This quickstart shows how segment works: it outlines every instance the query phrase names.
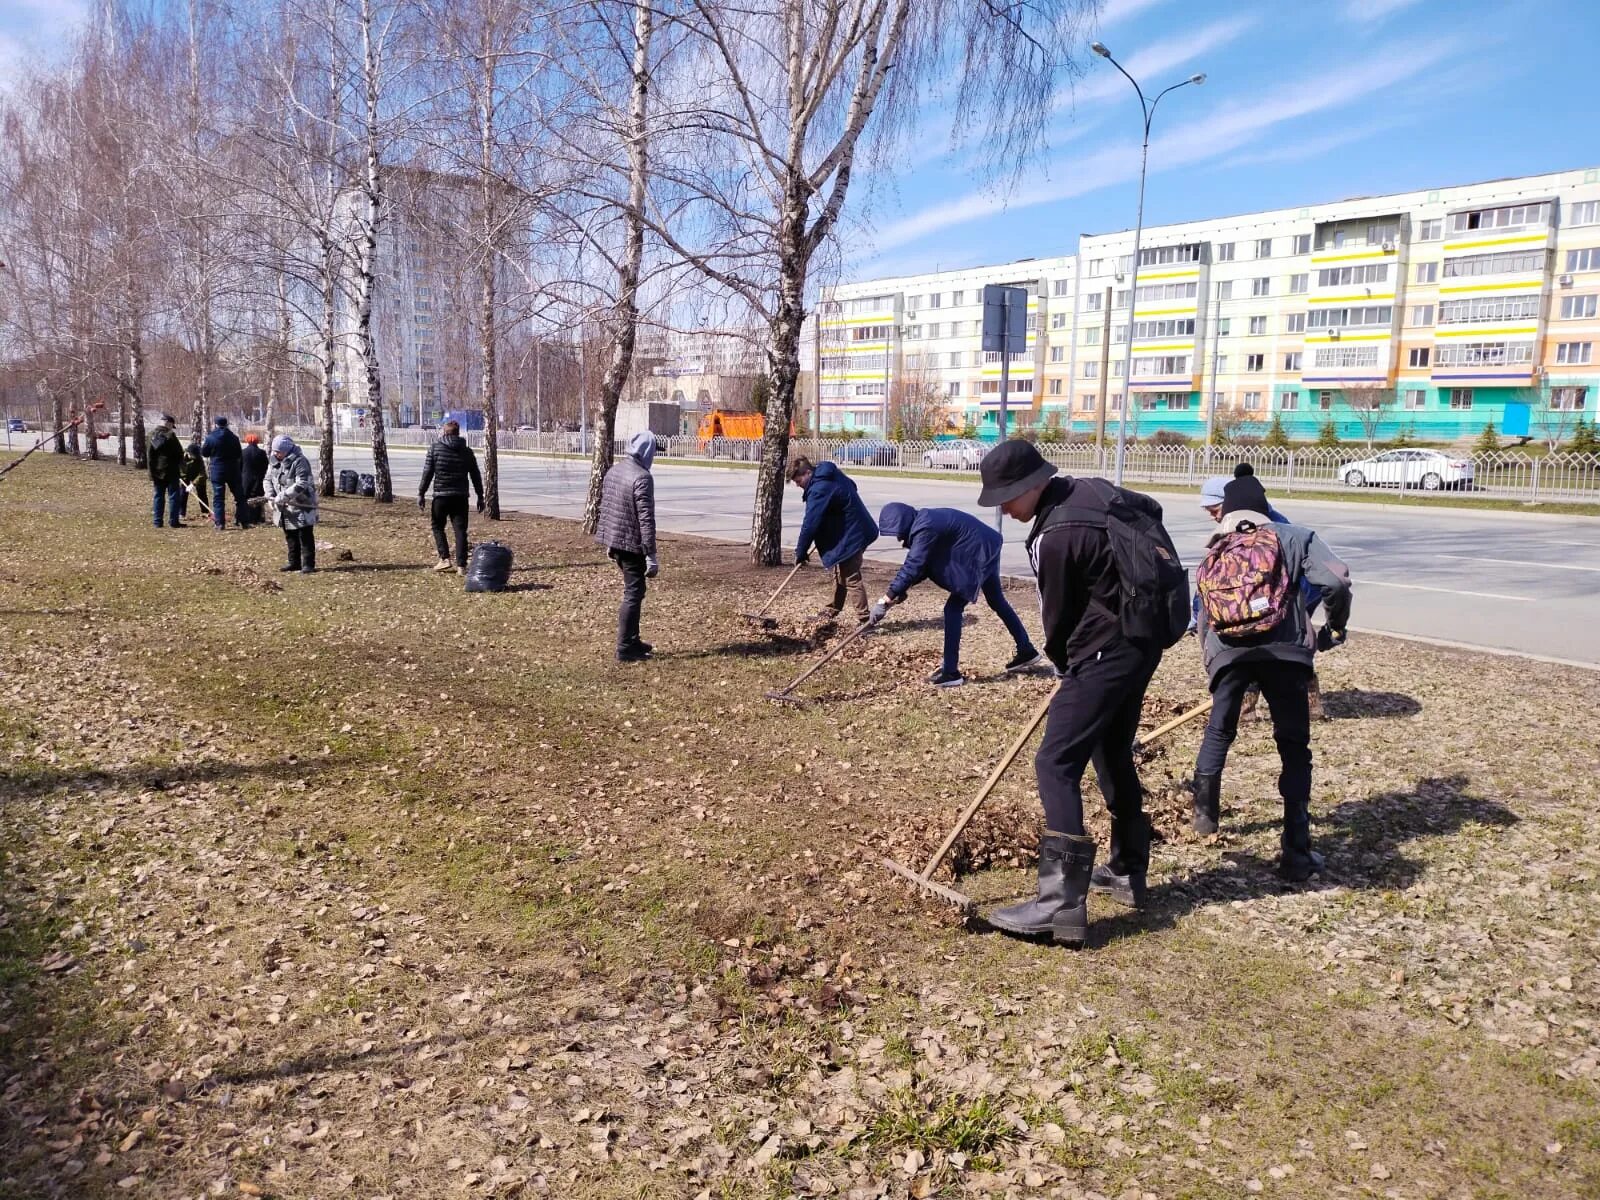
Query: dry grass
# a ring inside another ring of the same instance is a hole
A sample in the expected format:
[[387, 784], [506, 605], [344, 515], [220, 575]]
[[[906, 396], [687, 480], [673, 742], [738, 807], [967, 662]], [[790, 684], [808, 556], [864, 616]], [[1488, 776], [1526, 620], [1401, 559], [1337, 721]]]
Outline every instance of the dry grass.
[[[335, 500], [321, 538], [355, 557], [312, 578], [278, 576], [279, 535], [149, 530], [146, 488], [111, 468], [47, 460], [15, 473], [0, 496], [0, 789], [0, 1196], [765, 1196], [769, 1195], [1570, 1196], [1600, 1192], [1596, 786], [1592, 675], [1366, 638], [1326, 660], [1315, 816], [1329, 876], [1299, 889], [1275, 881], [1275, 763], [1265, 725], [1244, 731], [1230, 765], [1223, 837], [1208, 845], [1186, 833], [1182, 779], [1199, 733], [1186, 729], [1145, 761], [1158, 828], [1153, 911], [1136, 918], [1096, 904], [1091, 951], [1075, 955], [964, 930], [951, 912], [914, 898], [873, 864], [881, 851], [920, 861], [1049, 683], [994, 677], [1008, 650], [987, 612], [968, 631], [964, 665], [983, 680], [948, 694], [917, 683], [937, 658], [939, 597], [923, 588], [885, 631], [813, 679], [808, 706], [780, 709], [760, 698], [808, 661], [798, 626], [765, 635], [739, 619], [775, 586], [731, 548], [673, 539], [645, 614], [657, 661], [628, 669], [609, 662], [616, 573], [570, 525], [518, 517], [493, 530], [517, 549], [516, 592], [474, 597], [435, 573], [416, 512]], [[1028, 771], [1019, 763], [963, 847], [964, 888], [990, 900], [1026, 889], [1038, 816]], [[1203, 694], [1188, 644], [1170, 653], [1151, 695], [1151, 723]], [[785, 619], [815, 609], [820, 574], [779, 603]]]

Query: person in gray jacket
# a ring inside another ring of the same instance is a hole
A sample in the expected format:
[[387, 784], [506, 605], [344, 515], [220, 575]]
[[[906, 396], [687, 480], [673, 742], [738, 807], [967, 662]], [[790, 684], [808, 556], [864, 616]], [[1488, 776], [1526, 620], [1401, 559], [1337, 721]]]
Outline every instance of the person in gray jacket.
[[265, 499], [274, 509], [274, 522], [284, 530], [287, 548], [287, 564], [279, 570], [287, 572], [315, 573], [315, 526], [318, 514], [318, 498], [309, 461], [290, 436], [280, 435], [272, 442], [270, 463], [264, 481]]
[[650, 470], [657, 445], [653, 433], [640, 432], [631, 439], [627, 455], [617, 460], [605, 474], [596, 537], [623, 574], [623, 596], [619, 611], [616, 656], [618, 662], [637, 662], [648, 658], [654, 647], [640, 639], [641, 608], [646, 591], [646, 580], [658, 575], [653, 478]]
[[[1270, 710], [1281, 766], [1279, 786], [1284, 816], [1279, 874], [1290, 881], [1301, 882], [1322, 869], [1322, 858], [1311, 850], [1309, 807], [1312, 779], [1309, 698], [1314, 650], [1333, 650], [1345, 642], [1352, 592], [1349, 569], [1311, 529], [1273, 521], [1263, 486], [1253, 475], [1230, 480], [1225, 486], [1218, 532], [1211, 540], [1212, 547], [1236, 532], [1256, 527], [1273, 531], [1287, 578], [1281, 620], [1263, 632], [1231, 635], [1217, 632], [1203, 603], [1198, 614], [1204, 659], [1214, 703], [1194, 770], [1194, 829], [1203, 834], [1216, 833], [1220, 817], [1221, 776], [1237, 727], [1246, 689], [1257, 684]], [[1312, 626], [1302, 582], [1307, 580], [1320, 595], [1326, 621], [1320, 632]]]

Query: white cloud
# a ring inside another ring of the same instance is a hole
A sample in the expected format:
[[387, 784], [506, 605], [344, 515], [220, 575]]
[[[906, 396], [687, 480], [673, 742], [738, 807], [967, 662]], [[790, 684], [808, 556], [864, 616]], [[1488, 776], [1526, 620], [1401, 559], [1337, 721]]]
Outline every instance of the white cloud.
[[1346, 0], [1344, 7], [1345, 16], [1350, 20], [1360, 23], [1375, 23], [1416, 4], [1420, 0]]
[[1164, 0], [1106, 0], [1100, 15], [1099, 23], [1101, 30], [1127, 20], [1152, 7], [1164, 2]]
[[[1441, 40], [1420, 51], [1383, 53], [1338, 76], [1292, 85], [1263, 95], [1247, 103], [1223, 106], [1153, 139], [1150, 160], [1154, 173], [1223, 158], [1245, 147], [1277, 127], [1320, 112], [1334, 110], [1394, 86], [1460, 51], [1461, 40]], [[876, 239], [880, 253], [979, 218], [1068, 199], [1137, 177], [1139, 164], [1139, 145], [1131, 140], [1077, 157], [1060, 157], [1052, 166], [1053, 181], [1042, 181], [1019, 191], [1003, 204], [981, 191], [924, 209], [886, 227]]]
[[[1167, 73], [1235, 40], [1259, 22], [1256, 16], [1244, 15], [1217, 21], [1192, 31], [1139, 48], [1122, 61], [1125, 69], [1145, 86], [1156, 84], [1156, 90], [1175, 80], [1160, 78]], [[1061, 97], [1059, 106], [1093, 104], [1131, 92], [1127, 81], [1107, 62], [1092, 78]]]

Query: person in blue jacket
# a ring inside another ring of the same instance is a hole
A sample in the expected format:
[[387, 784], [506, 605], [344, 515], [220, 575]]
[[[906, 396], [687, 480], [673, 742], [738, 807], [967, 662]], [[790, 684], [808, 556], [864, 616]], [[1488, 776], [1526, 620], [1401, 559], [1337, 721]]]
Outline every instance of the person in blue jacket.
[[1019, 672], [1035, 666], [1043, 659], [1003, 592], [999, 569], [1003, 540], [1000, 533], [969, 513], [949, 508], [916, 509], [904, 503], [890, 503], [882, 509], [878, 525], [884, 535], [895, 537], [909, 550], [902, 566], [871, 614], [874, 623], [883, 619], [890, 606], [902, 602], [911, 588], [928, 578], [950, 593], [944, 609], [944, 644], [942, 665], [928, 680], [937, 687], [953, 687], [965, 683], [958, 666], [964, 609], [981, 594], [1015, 640], [1017, 654], [1006, 666], [1006, 672]]
[[214, 527], [220, 531], [226, 527], [226, 492], [231, 490], [235, 503], [236, 522], [242, 529], [246, 525], [244, 491], [242, 473], [242, 447], [238, 437], [229, 429], [227, 417], [217, 416], [214, 422], [214, 428], [201, 445], [200, 454], [207, 460], [209, 477], [212, 485], [212, 512]]
[[795, 550], [795, 563], [807, 563], [813, 545], [820, 554], [823, 565], [834, 570], [833, 601], [818, 613], [818, 620], [832, 621], [842, 610], [848, 598], [860, 623], [868, 621], [869, 611], [861, 567], [865, 550], [880, 534], [853, 481], [830, 460], [814, 465], [806, 456], [797, 456], [788, 470], [789, 479], [803, 490], [805, 510]]

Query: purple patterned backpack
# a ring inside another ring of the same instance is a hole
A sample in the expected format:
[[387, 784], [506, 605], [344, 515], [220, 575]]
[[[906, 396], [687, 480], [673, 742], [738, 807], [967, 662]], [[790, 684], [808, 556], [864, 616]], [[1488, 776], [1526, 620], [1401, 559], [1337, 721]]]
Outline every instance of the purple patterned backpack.
[[1235, 531], [1222, 537], [1212, 545], [1196, 573], [1197, 588], [1209, 626], [1224, 638], [1269, 632], [1283, 620], [1290, 597], [1289, 580], [1277, 534], [1269, 527], [1244, 523]]

